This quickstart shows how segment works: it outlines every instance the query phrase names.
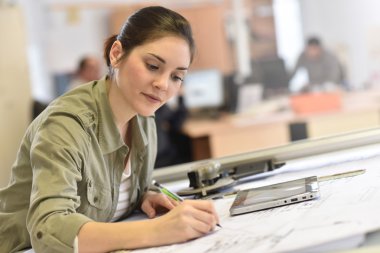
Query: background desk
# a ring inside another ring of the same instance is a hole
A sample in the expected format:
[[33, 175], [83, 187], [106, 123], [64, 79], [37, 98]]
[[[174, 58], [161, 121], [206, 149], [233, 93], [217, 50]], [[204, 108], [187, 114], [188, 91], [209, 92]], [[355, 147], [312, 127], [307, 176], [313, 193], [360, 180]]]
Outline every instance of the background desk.
[[264, 108], [264, 112], [257, 110], [251, 113], [231, 115], [224, 115], [217, 119], [190, 119], [186, 121], [182, 131], [192, 139], [193, 149], [193, 159], [198, 160], [221, 157], [285, 144], [297, 140], [305, 138], [314, 138], [362, 129], [371, 128], [380, 126], [380, 91], [368, 91], [344, 94], [342, 98], [342, 108], [337, 111], [316, 114], [302, 115], [298, 115], [292, 112], [286, 100], [282, 99], [277, 107], [273, 106], [273, 110], [268, 110], [268, 107]]
[[[277, 115], [271, 118], [259, 119], [241, 118], [237, 116], [228, 115], [216, 120], [188, 120], [185, 124], [183, 130], [192, 139], [193, 153], [194, 160], [199, 160], [203, 159], [221, 157], [227, 155], [240, 153], [268, 147], [280, 145], [288, 143], [290, 138], [289, 134], [287, 121], [281, 116]], [[289, 116], [283, 115], [287, 118]]]

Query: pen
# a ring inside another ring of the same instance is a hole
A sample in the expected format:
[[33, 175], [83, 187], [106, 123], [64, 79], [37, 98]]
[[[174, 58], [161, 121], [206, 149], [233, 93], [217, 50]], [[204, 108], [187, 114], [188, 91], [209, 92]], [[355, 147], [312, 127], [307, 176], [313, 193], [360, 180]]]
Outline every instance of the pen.
[[159, 189], [162, 193], [176, 201], [182, 202], [183, 200], [184, 199], [180, 197], [180, 196], [164, 187], [160, 184], [154, 180], [152, 181], [153, 185], [154, 185], [159, 188]]
[[[157, 181], [154, 180], [152, 181], [153, 185], [154, 185], [159, 188], [159, 189], [162, 193], [176, 201], [182, 202], [184, 199], [175, 193], [171, 191], [157, 182]], [[219, 227], [221, 228], [223, 227], [219, 224], [215, 224]]]

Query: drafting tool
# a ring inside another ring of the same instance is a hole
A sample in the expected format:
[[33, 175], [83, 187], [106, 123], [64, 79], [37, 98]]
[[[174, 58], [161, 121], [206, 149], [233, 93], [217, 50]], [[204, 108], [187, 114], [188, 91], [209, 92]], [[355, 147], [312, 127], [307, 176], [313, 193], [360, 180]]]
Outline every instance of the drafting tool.
[[223, 189], [231, 186], [237, 183], [237, 180], [250, 176], [274, 170], [279, 168], [286, 163], [276, 163], [270, 159], [264, 159], [264, 161], [254, 162], [242, 162], [239, 164], [229, 167], [222, 168], [220, 163], [217, 161], [210, 161], [198, 164], [197, 166], [192, 167], [190, 171], [188, 171], [189, 187], [176, 192], [180, 195], [199, 195], [204, 197], [210, 194], [215, 193]]
[[351, 177], [363, 174], [365, 173], [365, 169], [362, 169], [358, 170], [354, 170], [340, 173], [329, 175], [318, 177], [318, 181], [321, 182], [330, 180], [334, 180], [344, 178]]

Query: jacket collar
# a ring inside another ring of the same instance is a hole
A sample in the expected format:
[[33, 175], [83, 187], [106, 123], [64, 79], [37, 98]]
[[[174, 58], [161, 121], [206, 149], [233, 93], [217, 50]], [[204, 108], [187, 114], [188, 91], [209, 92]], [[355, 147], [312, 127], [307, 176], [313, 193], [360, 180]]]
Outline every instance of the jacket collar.
[[[98, 134], [99, 144], [103, 154], [108, 154], [115, 151], [121, 147], [126, 146], [120, 134], [115, 122], [114, 117], [109, 101], [107, 89], [107, 83], [110, 77], [106, 76], [96, 83], [94, 88], [98, 91], [94, 95], [99, 97], [95, 100], [97, 100], [97, 108], [99, 116], [98, 129]], [[147, 144], [148, 144], [147, 137], [142, 124], [142, 116], [137, 115], [131, 119], [131, 123], [130, 128], [132, 132], [132, 145], [135, 150], [140, 157], [145, 153]]]

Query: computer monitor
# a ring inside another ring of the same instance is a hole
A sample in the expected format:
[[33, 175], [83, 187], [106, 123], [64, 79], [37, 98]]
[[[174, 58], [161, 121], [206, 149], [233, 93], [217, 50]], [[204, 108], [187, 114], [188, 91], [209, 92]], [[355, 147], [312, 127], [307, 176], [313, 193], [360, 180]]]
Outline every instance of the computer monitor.
[[283, 59], [278, 57], [272, 57], [274, 58], [263, 59], [252, 62], [252, 72], [254, 76], [255, 81], [263, 84], [264, 92], [264, 96], [267, 96], [271, 94], [283, 94], [288, 92], [289, 88], [289, 75], [286, 69]]
[[222, 73], [218, 70], [214, 69], [207, 69], [209, 70], [204, 70], [189, 72], [186, 76], [184, 82], [184, 98], [185, 106], [189, 109], [216, 109], [222, 107], [224, 103], [224, 95], [223, 90], [224, 90]]

